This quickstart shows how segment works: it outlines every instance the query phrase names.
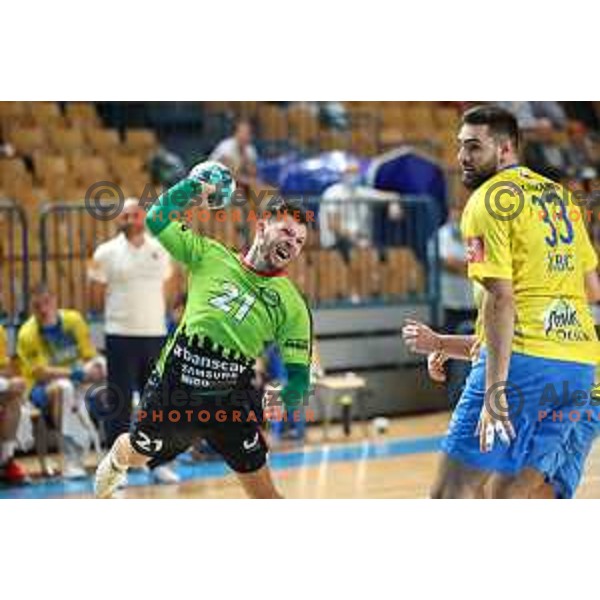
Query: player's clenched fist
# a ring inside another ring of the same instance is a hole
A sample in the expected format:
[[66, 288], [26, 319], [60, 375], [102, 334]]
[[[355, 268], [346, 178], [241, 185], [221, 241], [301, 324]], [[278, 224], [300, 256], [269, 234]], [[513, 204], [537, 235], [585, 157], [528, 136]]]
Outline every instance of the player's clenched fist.
[[414, 353], [426, 355], [441, 350], [441, 340], [439, 335], [435, 333], [432, 329], [423, 323], [410, 319], [406, 319], [402, 332], [403, 339], [408, 348]]

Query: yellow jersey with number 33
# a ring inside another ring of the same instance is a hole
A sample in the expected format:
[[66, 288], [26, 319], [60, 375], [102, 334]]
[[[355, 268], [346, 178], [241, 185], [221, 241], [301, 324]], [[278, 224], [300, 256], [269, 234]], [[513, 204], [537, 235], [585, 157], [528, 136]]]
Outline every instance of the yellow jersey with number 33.
[[513, 345], [513, 351], [528, 355], [595, 365], [600, 357], [599, 346], [586, 294], [584, 275], [596, 268], [598, 260], [586, 230], [585, 213], [564, 188], [526, 168], [518, 166], [501, 171], [478, 188], [469, 199], [463, 214], [461, 228], [466, 245], [469, 278], [480, 284], [487, 279], [512, 280], [516, 311]]

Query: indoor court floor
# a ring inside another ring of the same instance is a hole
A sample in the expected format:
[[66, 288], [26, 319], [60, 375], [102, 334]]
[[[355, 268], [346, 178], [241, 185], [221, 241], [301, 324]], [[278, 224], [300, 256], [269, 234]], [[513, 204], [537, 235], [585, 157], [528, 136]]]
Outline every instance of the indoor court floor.
[[[309, 428], [308, 443], [302, 447], [292, 446], [273, 448], [271, 462], [277, 483], [284, 495], [289, 498], [426, 498], [435, 473], [438, 449], [448, 421], [447, 412], [430, 415], [394, 419], [386, 435], [366, 438], [362, 427], [356, 423], [349, 439], [344, 438], [340, 427], [332, 426], [328, 443], [323, 442], [321, 427]], [[177, 461], [177, 471], [183, 481], [179, 485], [167, 486], [151, 485], [148, 473], [138, 471], [129, 473], [129, 486], [118, 494], [122, 498], [211, 498], [244, 498], [243, 492], [234, 475], [219, 461], [192, 462], [184, 457]], [[91, 475], [88, 479], [70, 482], [35, 479], [31, 485], [15, 488], [0, 488], [0, 498], [88, 498], [92, 496]], [[600, 498], [600, 443], [592, 451], [584, 481], [578, 493], [578, 498]], [[32, 471], [36, 464], [32, 461]]]

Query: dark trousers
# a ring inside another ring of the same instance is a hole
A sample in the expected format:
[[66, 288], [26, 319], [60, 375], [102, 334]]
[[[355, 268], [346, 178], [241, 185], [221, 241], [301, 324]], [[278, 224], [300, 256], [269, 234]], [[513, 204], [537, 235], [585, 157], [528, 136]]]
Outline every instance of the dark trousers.
[[119, 436], [129, 430], [132, 412], [132, 395], [136, 390], [141, 394], [162, 349], [165, 339], [161, 337], [138, 337], [106, 335], [106, 350], [108, 377], [108, 392], [103, 409], [105, 415], [104, 424], [104, 431], [107, 445], [110, 447]]
[[[448, 396], [450, 403], [452, 407], [456, 406], [461, 396], [467, 378], [471, 368], [470, 362], [449, 359], [446, 364], [446, 369]], [[477, 310], [449, 309], [444, 309], [444, 330], [446, 334], [463, 335], [472, 335], [474, 331], [477, 314]]]

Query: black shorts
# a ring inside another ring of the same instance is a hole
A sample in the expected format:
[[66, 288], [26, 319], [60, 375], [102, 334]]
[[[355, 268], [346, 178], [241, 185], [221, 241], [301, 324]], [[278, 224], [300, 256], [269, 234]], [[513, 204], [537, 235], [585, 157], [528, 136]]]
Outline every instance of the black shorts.
[[184, 336], [179, 336], [166, 360], [162, 375], [155, 371], [147, 383], [130, 429], [130, 439], [135, 451], [152, 458], [150, 467], [172, 460], [202, 438], [221, 456], [232, 470], [238, 473], [250, 473], [265, 466], [268, 448], [261, 431], [263, 419], [261, 390], [254, 387], [254, 369], [249, 361], [230, 358], [223, 351], [208, 344], [203, 347], [191, 346]]

